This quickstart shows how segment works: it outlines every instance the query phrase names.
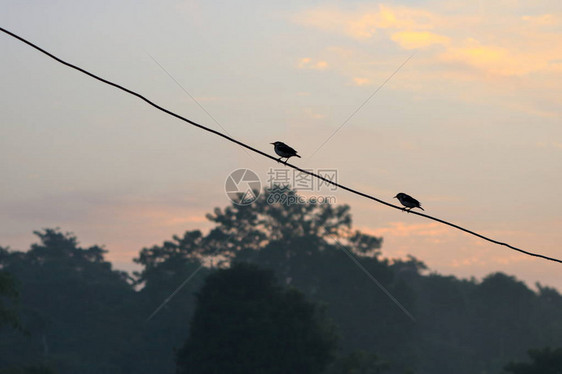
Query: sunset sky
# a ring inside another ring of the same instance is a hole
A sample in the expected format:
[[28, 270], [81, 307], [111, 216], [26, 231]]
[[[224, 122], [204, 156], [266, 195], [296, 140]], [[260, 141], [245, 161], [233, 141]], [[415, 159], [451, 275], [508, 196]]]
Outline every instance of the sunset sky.
[[[339, 182], [390, 202], [397, 192], [406, 192], [420, 200], [427, 213], [524, 249], [562, 259], [562, 2], [557, 0], [437, 1], [287, 1], [281, 2], [158, 1], [32, 1], [2, 2], [0, 25], [60, 57], [147, 96], [160, 105], [272, 154], [271, 142], [281, 140], [297, 149], [303, 158], [290, 161], [306, 169], [337, 169]], [[53, 226], [76, 234], [82, 245], [104, 244], [117, 268], [131, 270], [138, 251], [193, 228], [210, 229], [204, 214], [230, 203], [223, 188], [229, 173], [238, 168], [251, 168], [266, 182], [268, 169], [280, 167], [275, 163], [161, 113], [141, 101], [65, 67], [0, 32], [0, 176], [0, 245], [24, 251], [35, 239], [31, 231]], [[532, 286], [537, 282], [562, 289], [562, 264], [531, 258], [420, 217], [403, 213], [341, 191], [317, 191], [317, 195], [334, 195], [338, 204], [350, 204], [355, 228], [384, 237], [383, 255], [392, 258], [414, 255], [438, 273], [479, 278], [497, 270], [513, 275]], [[320, 147], [354, 112], [358, 111], [327, 143]]]

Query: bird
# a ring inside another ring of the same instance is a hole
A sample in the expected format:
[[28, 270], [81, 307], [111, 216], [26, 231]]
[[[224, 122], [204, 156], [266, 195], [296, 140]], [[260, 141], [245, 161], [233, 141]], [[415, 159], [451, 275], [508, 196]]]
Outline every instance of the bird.
[[420, 202], [414, 198], [404, 193], [399, 193], [393, 198], [397, 198], [404, 207], [403, 210], [408, 211], [408, 212], [413, 208], [419, 208], [422, 210], [424, 210], [421, 206]]
[[280, 156], [281, 157], [277, 160], [279, 163], [282, 158], [286, 158], [285, 164], [287, 162], [289, 158], [294, 156], [300, 158], [302, 157], [298, 155], [296, 150], [282, 142], [278, 141], [275, 142], [270, 144], [274, 145], [274, 150], [276, 154]]

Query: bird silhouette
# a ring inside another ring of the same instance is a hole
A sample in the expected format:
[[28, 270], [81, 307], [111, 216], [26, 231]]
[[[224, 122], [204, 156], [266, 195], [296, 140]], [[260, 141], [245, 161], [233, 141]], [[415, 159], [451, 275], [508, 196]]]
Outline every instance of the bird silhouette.
[[408, 211], [408, 212], [413, 208], [419, 208], [422, 210], [424, 210], [421, 206], [420, 202], [414, 198], [404, 193], [399, 193], [393, 198], [397, 198], [404, 207], [403, 210]]
[[302, 157], [298, 155], [296, 150], [282, 142], [278, 141], [269, 144], [275, 145], [274, 146], [274, 150], [276, 154], [280, 156], [281, 157], [277, 160], [279, 163], [282, 158], [286, 158], [285, 163], [287, 162], [289, 158], [294, 156], [295, 157], [301, 158]]

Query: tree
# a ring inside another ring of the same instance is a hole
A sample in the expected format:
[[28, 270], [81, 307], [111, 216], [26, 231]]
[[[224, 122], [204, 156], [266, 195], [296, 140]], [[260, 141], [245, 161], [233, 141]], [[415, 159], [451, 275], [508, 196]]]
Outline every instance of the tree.
[[135, 283], [149, 289], [155, 287], [160, 287], [163, 285], [176, 285], [179, 279], [184, 278], [186, 274], [186, 269], [191, 265], [199, 266], [208, 241], [198, 229], [191, 231], [186, 231], [182, 237], [174, 235], [172, 240], [167, 240], [161, 246], [155, 245], [150, 248], [145, 248], [140, 251], [139, 257], [134, 259], [134, 262], [143, 266], [143, 271], [134, 273], [136, 278]]
[[541, 350], [535, 349], [528, 350], [528, 353], [533, 362], [529, 363], [516, 363], [512, 362], [506, 365], [503, 369], [507, 372], [515, 374], [562, 374], [562, 348], [553, 349], [549, 348], [545, 348]]
[[378, 374], [386, 372], [389, 368], [389, 364], [387, 362], [381, 361], [377, 354], [360, 351], [356, 351], [334, 361], [328, 370], [326, 374]]
[[366, 237], [351, 231], [351, 217], [348, 205], [334, 206], [327, 204], [299, 203], [290, 203], [299, 200], [296, 192], [287, 187], [275, 187], [271, 189], [265, 189], [263, 194], [250, 205], [244, 206], [233, 204], [223, 210], [216, 208], [213, 214], [208, 214], [207, 218], [218, 225], [209, 234], [207, 240], [209, 247], [208, 255], [219, 255], [223, 257], [232, 258], [242, 251], [258, 250], [272, 243], [282, 241], [288, 244], [286, 247], [287, 257], [295, 254], [291, 249], [293, 240], [300, 240], [304, 238], [317, 241], [309, 243], [308, 250], [322, 250], [323, 238], [330, 236], [345, 238], [357, 242], [357, 247], [370, 250], [380, 248], [380, 239], [371, 237], [376, 240], [369, 243]]
[[27, 366], [25, 367], [21, 367], [5, 369], [0, 369], [0, 374], [56, 374], [56, 372], [52, 369], [46, 366]]
[[122, 272], [112, 270], [111, 264], [104, 259], [105, 250], [100, 246], [81, 247], [74, 235], [53, 229], [34, 232], [40, 239], [26, 252], [2, 252], [0, 266], [14, 276], [20, 285], [21, 299], [21, 322], [28, 335], [7, 332], [0, 341], [0, 367], [11, 367], [23, 363], [38, 367], [45, 362], [52, 362], [62, 373], [79, 372], [84, 373], [115, 372], [115, 360], [119, 359], [123, 351], [129, 345], [122, 338], [130, 321], [121, 315], [124, 306], [134, 294], [134, 290], [128, 282], [128, 276]]
[[[470, 295], [470, 302], [468, 306], [471, 316], [470, 324], [471, 328], [470, 340], [474, 342], [474, 350], [490, 364], [489, 369], [498, 370], [511, 356], [524, 354], [527, 346], [536, 344], [538, 332], [537, 321], [533, 320], [533, 309], [537, 302], [537, 295], [522, 282], [517, 280], [512, 276], [501, 273], [495, 273], [486, 276]], [[526, 337], [523, 342], [520, 337]], [[496, 334], [489, 334], [493, 330]]]
[[[0, 326], [9, 325], [15, 328], [21, 327], [14, 305], [19, 300], [19, 294], [17, 290], [16, 283], [12, 275], [5, 271], [0, 271]], [[0, 253], [5, 250], [0, 247]]]
[[[386, 359], [398, 362], [412, 361], [414, 353], [413, 325], [400, 311], [395, 304], [365, 276], [347, 256], [342, 248], [356, 255], [363, 266], [409, 309], [413, 306], [413, 292], [408, 285], [409, 279], [417, 277], [425, 265], [413, 258], [403, 261], [390, 262], [380, 258], [382, 239], [353, 229], [349, 207], [324, 204], [304, 203], [296, 195], [296, 191], [286, 188], [275, 188], [266, 190], [255, 202], [248, 206], [231, 205], [223, 209], [216, 208], [208, 217], [216, 226], [204, 237], [199, 231], [189, 231], [157, 246], [143, 250], [137, 262], [144, 265], [144, 270], [137, 274], [137, 279], [146, 286], [141, 292], [149, 297], [157, 290], [166, 289], [166, 294], [160, 293], [159, 300], [166, 298], [193, 270], [194, 264], [206, 258], [215, 258], [215, 263], [235, 261], [253, 263], [260, 267], [271, 269], [278, 279], [300, 290], [310, 299], [328, 305], [327, 313], [341, 328], [344, 353], [360, 350], [379, 353]], [[175, 306], [162, 311], [159, 321], [173, 321], [191, 314], [189, 291], [202, 276], [199, 275], [174, 298]]]
[[190, 336], [177, 354], [177, 374], [192, 373], [196, 374], [217, 373], [243, 374], [250, 373], [321, 373], [332, 359], [336, 343], [336, 337], [331, 323], [326, 320], [321, 307], [306, 300], [302, 293], [294, 289], [281, 287], [276, 281], [272, 272], [262, 270], [251, 264], [237, 263], [229, 269], [216, 271], [208, 277], [197, 297], [197, 306], [191, 322]]
[[[400, 260], [383, 258], [381, 250], [382, 239], [353, 229], [349, 207], [306, 203], [288, 189], [267, 190], [252, 205], [217, 208], [209, 217], [214, 226], [207, 235], [194, 229], [141, 251], [136, 262], [141, 265], [134, 288], [126, 274], [113, 270], [111, 264], [104, 259], [105, 249], [98, 246], [82, 247], [73, 235], [50, 229], [35, 232], [39, 239], [27, 252], [0, 250], [0, 272], [9, 272], [12, 280], [0, 282], [7, 287], [0, 305], [13, 311], [15, 305], [27, 336], [7, 325], [0, 330], [0, 368], [39, 368], [46, 364], [61, 373], [174, 373], [178, 359], [176, 348], [185, 344], [197, 300], [194, 293], [201, 289], [205, 277], [214, 271], [209, 264], [225, 267], [231, 262], [247, 262], [272, 271], [283, 286], [272, 281], [277, 290], [272, 300], [306, 299], [326, 306], [325, 314], [338, 326], [340, 357], [330, 365], [331, 374], [384, 371], [384, 361], [389, 363], [388, 374], [402, 374], [412, 369], [420, 373], [448, 374], [499, 373], [508, 360], [525, 356], [528, 347], [562, 347], [562, 296], [556, 289], [538, 285], [536, 292], [515, 278], [500, 273], [490, 275], [481, 281], [429, 273], [423, 263], [412, 257]], [[397, 307], [344, 253], [343, 248], [355, 255], [361, 264], [414, 315], [417, 323], [412, 323]], [[258, 297], [256, 307], [278, 317], [284, 309], [282, 305], [276, 315]], [[252, 314], [254, 324], [271, 328], [260, 314]], [[20, 294], [18, 303], [13, 305], [14, 283]], [[302, 294], [298, 297], [285, 286], [297, 288]], [[249, 281], [255, 287], [258, 291], [263, 280]], [[233, 302], [227, 294], [224, 299], [241, 308], [242, 302]], [[243, 315], [225, 316], [243, 321]], [[159, 313], [147, 321], [157, 307]], [[265, 330], [270, 336], [276, 330]]]

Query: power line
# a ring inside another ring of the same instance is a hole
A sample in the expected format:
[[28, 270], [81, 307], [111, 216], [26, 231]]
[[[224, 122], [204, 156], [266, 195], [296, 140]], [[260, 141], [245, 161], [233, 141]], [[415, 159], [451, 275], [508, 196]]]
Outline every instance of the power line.
[[[199, 258], [200, 262], [199, 267], [193, 272], [173, 291], [154, 311], [146, 320], [145, 323], [146, 323], [152, 319], [165, 305], [171, 301], [174, 297], [190, 280], [194, 278], [197, 273], [204, 267], [204, 260]], [[210, 234], [206, 237], [205, 237], [200, 245], [201, 247], [205, 245], [210, 235]], [[229, 241], [234, 234], [233, 232], [223, 241], [225, 242]], [[211, 270], [213, 267], [213, 261], [211, 258], [211, 266]]]
[[[69, 63], [57, 57], [23, 38], [1, 27], [1, 31], [28, 45], [64, 65], [81, 72], [97, 80], [114, 87], [139, 98], [159, 110], [196, 127], [216, 135], [236, 144], [277, 162], [277, 158], [244, 143], [222, 133], [192, 121], [165, 108], [155, 103], [138, 93], [122, 86], [95, 75], [79, 67]], [[411, 213], [449, 226], [495, 244], [507, 247], [511, 249], [527, 255], [537, 257], [556, 262], [562, 263], [562, 260], [531, 252], [515, 247], [507, 243], [498, 241], [464, 228], [460, 226], [426, 214], [413, 211]], [[402, 211], [403, 208], [392, 204], [370, 195], [345, 186], [307, 170], [285, 162], [284, 165], [321, 180], [336, 187], [362, 197], [375, 201], [379, 203]]]
[[383, 81], [365, 101], [350, 114], [347, 118], [319, 147], [311, 154], [310, 159], [335, 135], [370, 101], [372, 97], [376, 95], [384, 86], [391, 79], [398, 73], [401, 69], [416, 53], [412, 53], [398, 68]]
[[[226, 134], [230, 136], [230, 134], [215, 118], [210, 112], [208, 112], [206, 108], [202, 106], [199, 101], [186, 90], [175, 78], [171, 73], [169, 73], [167, 69], [149, 53], [146, 52], [149, 57], [172, 79], [198, 106], [221, 128]], [[244, 151], [251, 159], [255, 161], [251, 154], [244, 148]]]
[[390, 300], [398, 306], [400, 310], [414, 322], [416, 321], [412, 314], [386, 289], [358, 260], [354, 254], [338, 241], [334, 234], [332, 237], [337, 245], [354, 263], [358, 268], [364, 272], [367, 276], [379, 289], [385, 293]]
[[154, 311], [145, 321], [145, 323], [149, 322], [166, 304], [170, 302], [175, 295], [196, 275], [199, 271], [203, 269], [204, 265], [201, 263], [198, 268], [185, 279], [167, 298], [157, 307]]

